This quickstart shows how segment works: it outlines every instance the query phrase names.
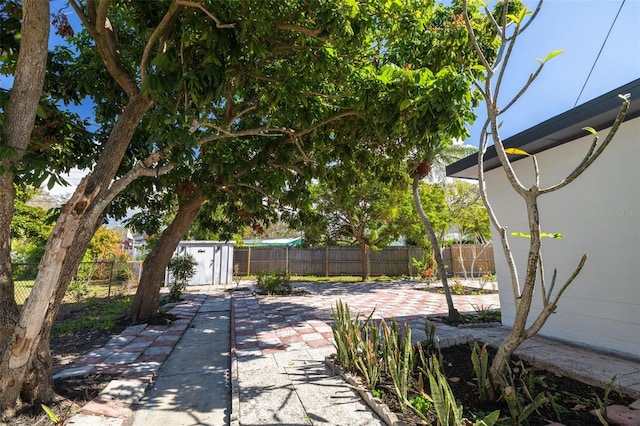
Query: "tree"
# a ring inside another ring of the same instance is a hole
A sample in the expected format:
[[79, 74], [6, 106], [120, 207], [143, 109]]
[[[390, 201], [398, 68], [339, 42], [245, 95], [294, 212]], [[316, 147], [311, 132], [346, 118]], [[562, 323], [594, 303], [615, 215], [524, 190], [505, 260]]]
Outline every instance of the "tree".
[[[458, 244], [471, 244], [473, 257], [471, 265], [471, 276], [474, 277], [474, 269], [476, 260], [488, 246], [491, 240], [489, 220], [487, 212], [478, 189], [477, 185], [458, 180], [452, 183], [446, 184], [447, 202], [452, 224], [456, 230]], [[467, 273], [462, 256], [462, 252], [460, 249], [460, 262], [466, 279], [468, 278]], [[479, 253], [476, 247], [477, 244], [482, 244], [483, 246]]]
[[[90, 35], [83, 34], [78, 38], [95, 42], [87, 51], [98, 53], [98, 57], [80, 55], [79, 62], [87, 58], [88, 67], [81, 67], [83, 87], [88, 93], [94, 88], [90, 82], [104, 83], [92, 94], [100, 99], [96, 109], [108, 136], [98, 142], [100, 152], [92, 172], [86, 176], [61, 212], [46, 249], [32, 294], [22, 310], [18, 327], [8, 327], [10, 345], [4, 352], [0, 371], [2, 375], [0, 406], [6, 412], [13, 408], [24, 384], [29, 382], [29, 391], [21, 394], [39, 395], [29, 399], [49, 400], [52, 396], [48, 344], [49, 329], [66, 289], [94, 232], [98, 229], [103, 211], [118, 193], [140, 176], [158, 176], [174, 168], [170, 163], [164, 168], [162, 161], [167, 158], [187, 155], [194, 148], [188, 145], [174, 151], [173, 137], [179, 136], [179, 141], [185, 143], [191, 120], [203, 105], [212, 101], [219, 88], [219, 78], [225, 70], [215, 64], [237, 57], [201, 44], [216, 38], [225, 40], [216, 46], [234, 42], [233, 25], [223, 24], [208, 10], [191, 2], [178, 1], [149, 4], [142, 2], [123, 4], [107, 1], [97, 2], [89, 0], [85, 6], [77, 1], [70, 2]], [[276, 29], [306, 34], [321, 41], [319, 35], [323, 30], [311, 31], [297, 23], [261, 21], [259, 8], [239, 9], [254, 15], [246, 20], [250, 25], [267, 24], [241, 35], [252, 39], [250, 47], [257, 56], [264, 48], [262, 37], [252, 38], [259, 34], [270, 34]], [[162, 138], [136, 146], [137, 152], [129, 162], [121, 163], [145, 115], [155, 105], [158, 109], [149, 125], [166, 123], [166, 114], [178, 124]], [[198, 51], [208, 54], [206, 61], [183, 62], [177, 56]], [[175, 104], [176, 97], [184, 100], [185, 108], [177, 114]], [[334, 21], [334, 28], [344, 29], [349, 20]], [[237, 8], [235, 4], [226, 5], [229, 9], [220, 11], [224, 16]], [[178, 22], [193, 26], [183, 33]], [[104, 63], [107, 76], [96, 64], [98, 59]], [[191, 13], [196, 6], [203, 15]], [[211, 38], [202, 35], [202, 31], [209, 31]], [[109, 103], [100, 94], [108, 94]], [[259, 65], [249, 64], [259, 70]]]
[[343, 243], [356, 244], [360, 247], [362, 280], [366, 281], [369, 277], [368, 249], [378, 247], [383, 247], [399, 237], [405, 226], [401, 221], [400, 208], [406, 189], [407, 182], [402, 177], [375, 167], [370, 163], [366, 165], [346, 160], [327, 168], [325, 177], [313, 186], [312, 210], [321, 220], [314, 220], [316, 226], [308, 228], [304, 235], [316, 240], [323, 238], [327, 244]]
[[[116, 37], [107, 16], [111, 2], [105, 1], [98, 5], [90, 1], [86, 10], [72, 0], [72, 5], [96, 41], [96, 48], [113, 78], [126, 94], [128, 102], [114, 125], [92, 172], [83, 179], [72, 197], [62, 210], [46, 246], [40, 269], [32, 293], [23, 307], [16, 325], [10, 318], [2, 318], [3, 333], [2, 361], [0, 365], [0, 408], [5, 416], [16, 408], [19, 397], [28, 402], [37, 400], [48, 401], [53, 398], [48, 341], [50, 328], [66, 289], [99, 222], [100, 214], [121, 186], [112, 181], [126, 149], [141, 118], [153, 105], [151, 97], [141, 92], [130, 71], [123, 67]], [[15, 115], [22, 124], [32, 122], [40, 95], [46, 60], [49, 22], [48, 2], [27, 1], [23, 3], [24, 12], [21, 33], [22, 38], [15, 81], [11, 92], [21, 106], [33, 106], [33, 113], [28, 109], [15, 114], [10, 99], [5, 124], [9, 133], [7, 146], [24, 151], [28, 143], [32, 125], [20, 127], [12, 121]], [[159, 25], [159, 30], [148, 39], [149, 47], [158, 40], [162, 28], [166, 28], [176, 8], [174, 4]], [[158, 160], [158, 156], [147, 159], [131, 172], [131, 176], [140, 175]], [[2, 193], [6, 195], [13, 187], [13, 176], [6, 172], [2, 178]], [[146, 79], [149, 50], [141, 61], [142, 81]], [[24, 55], [25, 68], [28, 81], [23, 83], [20, 62]], [[0, 200], [3, 208], [7, 208], [12, 194]], [[25, 97], [24, 87], [33, 88], [33, 94]], [[13, 159], [4, 170], [16, 168]], [[11, 306], [11, 302], [3, 299], [2, 307]], [[21, 139], [20, 145], [15, 143], [16, 133]], [[3, 275], [10, 276], [10, 270], [2, 270]]]
[[165, 270], [178, 244], [199, 212], [206, 198], [199, 189], [192, 185], [186, 184], [178, 195], [179, 201], [179, 209], [172, 222], [162, 233], [156, 246], [146, 257], [143, 264], [143, 271], [138, 288], [131, 307], [130, 316], [134, 321], [147, 321], [159, 315], [159, 291], [164, 280]]
[[[571, 173], [557, 183], [546, 187], [541, 187], [536, 157], [524, 151], [511, 148], [505, 148], [499, 132], [499, 116], [511, 108], [525, 91], [529, 89], [546, 63], [562, 51], [554, 51], [547, 55], [518, 92], [503, 105], [498, 96], [506, 67], [518, 38], [534, 20], [542, 5], [542, 0], [533, 13], [528, 10], [518, 1], [500, 3], [494, 12], [485, 11], [500, 37], [501, 45], [497, 57], [487, 56], [473, 31], [469, 15], [465, 10], [465, 22], [472, 36], [471, 41], [482, 64], [483, 75], [479, 75], [475, 85], [482, 94], [488, 117], [481, 134], [478, 158], [479, 188], [493, 226], [499, 236], [511, 275], [512, 288], [516, 309], [514, 324], [509, 334], [499, 347], [491, 365], [491, 376], [495, 384], [500, 384], [509, 358], [521, 343], [537, 334], [551, 314], [555, 312], [561, 296], [578, 275], [586, 261], [587, 255], [583, 255], [576, 267], [565, 282], [556, 287], [555, 270], [550, 284], [546, 281], [543, 258], [541, 252], [542, 236], [538, 199], [543, 195], [560, 190], [575, 180], [594, 162], [610, 143], [623, 120], [630, 103], [628, 97], [623, 96], [622, 107], [606, 138], [600, 144], [596, 132], [592, 130], [594, 141], [584, 158]], [[519, 279], [506, 228], [500, 224], [487, 198], [483, 159], [489, 140], [492, 140], [503, 171], [512, 188], [523, 200], [527, 212], [529, 248], [523, 281]], [[531, 157], [534, 171], [534, 183], [527, 187], [514, 172], [508, 154]], [[533, 318], [529, 318], [535, 288], [543, 298], [543, 309]]]
[[452, 160], [461, 158], [471, 150], [468, 146], [454, 144], [452, 140], [444, 140], [437, 139], [429, 141], [422, 146], [416, 158], [419, 158], [418, 163], [410, 166], [410, 174], [413, 179], [413, 196], [415, 208], [426, 231], [431, 245], [434, 251], [434, 255], [438, 268], [438, 274], [441, 280], [448, 308], [448, 320], [451, 322], [456, 322], [460, 320], [460, 315], [454, 305], [449, 287], [445, 264], [443, 260], [440, 245], [434, 228], [424, 211], [420, 200], [419, 189], [419, 182], [430, 174], [436, 163], [443, 163], [452, 162]]
[[[422, 4], [417, 2], [402, 10], [400, 4], [323, 2], [312, 8], [296, 2], [266, 3], [260, 7], [244, 2], [227, 1], [204, 4], [181, 0], [150, 2], [69, 1], [87, 31], [76, 36], [79, 48], [77, 56], [67, 54], [69, 65], [52, 69], [62, 76], [60, 87], [66, 90], [79, 81], [77, 95], [94, 97], [99, 131], [87, 146], [91, 151], [92, 171], [81, 182], [61, 212], [48, 241], [32, 293], [17, 319], [9, 281], [2, 281], [3, 322], [2, 359], [0, 366], [0, 410], [9, 414], [18, 401], [50, 400], [52, 396], [48, 335], [64, 293], [95, 231], [99, 228], [106, 208], [123, 189], [142, 176], [158, 177], [196, 157], [196, 146], [224, 138], [246, 136], [245, 129], [234, 129], [235, 119], [254, 110], [261, 100], [269, 101], [259, 115], [263, 126], [251, 130], [250, 135], [281, 136], [297, 149], [309, 164], [328, 164], [321, 154], [339, 145], [342, 153], [348, 152], [352, 133], [373, 151], [380, 140], [390, 141], [387, 151], [401, 157], [405, 149], [388, 136], [408, 127], [430, 135], [459, 133], [469, 112], [468, 78], [459, 68], [450, 71], [450, 46], [438, 45], [433, 57], [441, 61], [431, 68], [412, 69], [411, 61], [392, 63], [393, 44], [382, 40], [402, 39], [403, 26]], [[14, 85], [6, 112], [7, 146], [21, 153], [27, 144], [38, 99], [46, 52], [48, 11], [39, 2], [25, 1], [21, 44]], [[304, 126], [280, 127], [278, 121], [283, 92], [288, 102], [299, 101], [300, 108], [289, 119], [289, 123], [314, 123], [302, 134], [296, 131]], [[5, 173], [2, 178], [2, 219], [11, 216], [13, 174]], [[335, 76], [342, 73], [344, 83], [338, 87], [329, 79], [315, 80], [321, 91], [308, 92], [316, 65]], [[308, 68], [293, 76], [283, 64], [306, 56]], [[338, 119], [346, 124], [333, 144], [329, 123]], [[301, 84], [301, 90], [282, 92], [282, 83]], [[281, 56], [268, 62], [261, 60], [271, 48]], [[17, 166], [17, 156], [3, 163], [6, 171]], [[431, 14], [425, 13], [419, 25], [429, 29]], [[237, 101], [248, 102], [246, 108], [233, 111]], [[36, 71], [24, 82], [23, 70]], [[35, 87], [26, 98], [20, 89]], [[0, 276], [11, 276], [5, 263]], [[242, 93], [225, 90], [231, 87], [243, 87]], [[202, 138], [199, 133], [208, 129], [216, 130]], [[455, 22], [443, 24], [446, 29], [457, 28]], [[33, 24], [31, 11], [41, 12]], [[307, 157], [307, 151], [317, 152], [318, 158]], [[16, 114], [12, 107], [27, 107]], [[323, 106], [328, 115], [316, 113]], [[69, 34], [69, 29], [62, 23], [59, 27]], [[289, 40], [298, 40], [292, 49]]]
[[[14, 293], [11, 266], [11, 241], [10, 226], [14, 211], [15, 192], [14, 187], [14, 171], [25, 151], [33, 128], [44, 81], [47, 53], [47, 44], [49, 32], [49, 3], [36, 0], [24, 0], [22, 4], [22, 22], [20, 28], [20, 49], [16, 63], [14, 82], [5, 110], [2, 137], [2, 154], [0, 164], [0, 239], [0, 354], [6, 354], [15, 341], [12, 334], [16, 325], [20, 323]], [[5, 376], [5, 369], [0, 369], [2, 380], [2, 397], [0, 403], [0, 410], [12, 409], [18, 393], [14, 392], [5, 399], [5, 387], [10, 386], [19, 391], [21, 386]], [[6, 3], [2, 12], [12, 14], [8, 9], [17, 6], [11, 3]]]
[[[256, 9], [246, 8], [227, 12], [226, 22], [232, 22], [237, 34], [232, 59], [227, 63], [224, 78], [219, 81], [218, 96], [201, 105], [190, 126], [199, 154], [182, 162], [176, 161], [176, 169], [165, 176], [163, 180], [172, 179], [173, 183], [162, 182], [170, 192], [170, 185], [179, 185], [180, 180], [188, 181], [200, 195], [190, 203], [179, 203], [175, 218], [163, 232], [156, 247], [147, 257], [143, 271], [130, 316], [137, 321], [145, 321], [159, 314], [159, 298], [160, 276], [177, 245], [188, 229], [206, 200], [227, 205], [236, 218], [231, 221], [232, 226], [248, 222], [255, 226], [275, 211], [274, 207], [264, 208], [265, 201], [304, 188], [299, 182], [304, 174], [300, 168], [310, 161], [309, 156], [314, 147], [303, 147], [303, 138], [315, 130], [344, 116], [356, 114], [348, 108], [341, 109], [331, 104], [332, 86], [343, 83], [345, 68], [356, 68], [351, 62], [360, 62], [362, 55], [339, 57], [326, 51], [344, 53], [343, 45], [350, 46], [361, 37], [360, 33], [351, 31], [348, 43], [338, 29], [325, 30], [326, 36], [320, 37], [316, 28], [331, 27], [331, 20], [327, 21], [322, 8], [306, 11], [302, 19], [297, 6], [270, 12], [270, 18], [261, 17], [264, 28], [256, 28]], [[263, 32], [264, 45], [257, 49], [255, 32]], [[157, 191], [159, 183], [153, 184]]]
[[[451, 227], [452, 221], [448, 205], [444, 188], [438, 183], [428, 183], [423, 180], [419, 184], [420, 202], [429, 220], [433, 227], [440, 245], [444, 246], [446, 242], [445, 238]], [[416, 214], [412, 192], [407, 191], [406, 198], [402, 206], [404, 211], [402, 214], [410, 218], [408, 221], [409, 225], [404, 232], [408, 245], [415, 245], [420, 246], [432, 251], [433, 249], [425, 232], [425, 228], [420, 219]]]

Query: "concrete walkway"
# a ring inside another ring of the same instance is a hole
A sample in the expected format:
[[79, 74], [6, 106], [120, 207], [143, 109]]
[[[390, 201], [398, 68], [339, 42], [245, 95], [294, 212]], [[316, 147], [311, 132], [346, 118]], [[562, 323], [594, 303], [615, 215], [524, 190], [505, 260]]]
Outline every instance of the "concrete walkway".
[[[82, 408], [69, 424], [78, 425], [284, 425], [380, 425], [384, 424], [338, 376], [334, 376], [324, 365], [324, 357], [334, 352], [331, 333], [331, 309], [339, 298], [350, 305], [354, 314], [369, 315], [375, 308], [374, 317], [397, 318], [398, 322], [411, 324], [415, 341], [424, 338], [423, 325], [428, 315], [447, 314], [443, 295], [421, 291], [411, 282], [389, 283], [303, 285], [309, 294], [284, 297], [255, 297], [250, 290], [226, 292], [220, 287], [196, 288], [197, 294], [190, 294], [170, 311], [180, 318], [168, 327], [150, 326], [129, 327], [100, 350], [91, 352], [82, 360], [62, 371], [59, 375], [83, 375], [102, 371], [116, 377], [99, 397]], [[521, 346], [519, 354], [568, 375], [605, 386], [614, 375], [618, 376], [616, 384], [640, 398], [640, 362], [547, 339], [537, 337]], [[509, 331], [504, 328], [459, 328], [438, 324], [437, 333], [442, 345], [462, 343], [478, 338], [497, 344]], [[460, 311], [473, 311], [473, 306], [499, 307], [497, 295], [456, 297], [455, 303]]]

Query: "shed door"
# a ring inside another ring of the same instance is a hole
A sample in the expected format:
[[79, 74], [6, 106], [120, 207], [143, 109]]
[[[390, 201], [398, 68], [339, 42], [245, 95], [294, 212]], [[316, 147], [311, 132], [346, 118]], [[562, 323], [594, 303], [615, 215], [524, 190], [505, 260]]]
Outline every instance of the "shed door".
[[213, 272], [212, 263], [214, 256], [214, 247], [210, 246], [202, 247], [190, 247], [189, 252], [197, 262], [196, 273], [190, 281], [189, 285], [208, 285], [213, 283]]

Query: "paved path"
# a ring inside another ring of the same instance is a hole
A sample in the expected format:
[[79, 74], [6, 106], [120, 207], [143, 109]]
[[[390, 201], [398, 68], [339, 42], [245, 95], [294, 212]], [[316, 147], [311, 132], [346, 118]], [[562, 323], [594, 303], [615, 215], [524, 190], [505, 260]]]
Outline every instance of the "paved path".
[[[169, 326], [132, 326], [114, 338], [101, 349], [91, 352], [58, 375], [81, 375], [99, 372], [114, 374], [114, 379], [101, 395], [82, 409], [69, 424], [86, 426], [171, 424], [176, 425], [380, 425], [384, 424], [339, 377], [332, 375], [324, 365], [324, 356], [334, 352], [331, 333], [331, 309], [339, 298], [364, 317], [375, 309], [374, 318], [397, 318], [398, 323], [411, 323], [415, 341], [423, 338], [423, 323], [428, 315], [446, 315], [444, 296], [415, 289], [412, 283], [396, 283], [305, 285], [306, 295], [282, 297], [256, 297], [249, 291], [224, 292], [222, 287], [199, 287], [171, 310], [180, 318]], [[614, 374], [618, 374], [618, 384], [640, 397], [640, 363], [636, 360], [622, 358], [548, 339], [537, 337], [523, 344], [518, 354], [578, 378], [605, 385]], [[438, 323], [437, 333], [443, 344], [466, 342], [477, 337], [497, 344], [509, 331], [505, 328], [456, 328]], [[455, 304], [460, 311], [473, 312], [474, 306], [499, 307], [497, 295], [469, 297], [455, 296]]]
[[[267, 354], [283, 351], [332, 346], [332, 334], [331, 330], [332, 310], [339, 299], [349, 305], [354, 316], [359, 313], [362, 319], [373, 313], [373, 319], [384, 318], [388, 320], [395, 317], [399, 324], [409, 324], [414, 329], [421, 330], [430, 315], [446, 315], [448, 309], [443, 295], [420, 290], [425, 285], [411, 282], [385, 282], [380, 283], [334, 284], [313, 284], [301, 285], [296, 288], [307, 290], [308, 294], [300, 296], [253, 296], [251, 292], [235, 292], [233, 298], [234, 320], [232, 337], [239, 354]], [[453, 296], [455, 306], [461, 312], [474, 312], [474, 307], [499, 308], [498, 294], [477, 296]]]
[[[367, 316], [374, 312], [373, 317], [390, 319], [394, 315], [400, 324], [407, 323], [417, 330], [422, 330], [428, 314], [446, 314], [446, 306], [441, 295], [414, 289], [411, 282], [390, 283], [358, 284], [310, 284], [297, 286], [308, 294], [297, 296], [254, 296], [251, 291], [233, 292], [232, 347], [234, 351], [234, 369], [238, 382], [238, 420], [241, 425], [270, 425], [281, 424], [304, 425], [369, 425], [384, 424], [339, 377], [331, 376], [324, 365], [324, 358], [334, 352], [331, 327], [332, 311], [338, 299], [348, 304], [355, 315]], [[455, 303], [461, 311], [473, 311], [471, 304], [498, 306], [497, 295], [470, 297], [457, 295]]]

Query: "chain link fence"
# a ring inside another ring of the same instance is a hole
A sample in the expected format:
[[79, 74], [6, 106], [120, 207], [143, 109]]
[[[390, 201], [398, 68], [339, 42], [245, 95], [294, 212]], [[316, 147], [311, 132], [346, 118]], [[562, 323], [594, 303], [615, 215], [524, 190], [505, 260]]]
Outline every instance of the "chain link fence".
[[[105, 261], [101, 262], [82, 262], [65, 294], [65, 302], [78, 302], [90, 297], [107, 298], [118, 295], [129, 294], [136, 290], [142, 270], [142, 262], [112, 261]], [[15, 298], [18, 305], [22, 305], [31, 292], [38, 272], [38, 263], [14, 263], [12, 269]]]

